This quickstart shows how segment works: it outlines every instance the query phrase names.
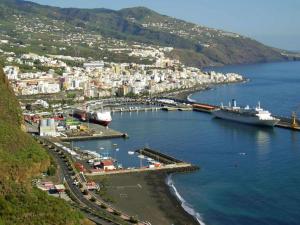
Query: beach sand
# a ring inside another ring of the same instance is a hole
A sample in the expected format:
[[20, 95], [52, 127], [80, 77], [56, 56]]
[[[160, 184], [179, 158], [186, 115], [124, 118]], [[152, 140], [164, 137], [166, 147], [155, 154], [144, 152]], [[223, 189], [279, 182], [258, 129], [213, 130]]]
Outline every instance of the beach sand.
[[[139, 219], [144, 221], [148, 221], [153, 225], [195, 225], [199, 223], [181, 207], [181, 203], [177, 199], [171, 192], [169, 187], [165, 182], [167, 175], [166, 173], [159, 172], [151, 173], [140, 173], [116, 175], [107, 176], [107, 185], [108, 195], [112, 197], [114, 200], [113, 206], [131, 216], [134, 216]], [[96, 181], [97, 181], [97, 178], [92, 178]]]

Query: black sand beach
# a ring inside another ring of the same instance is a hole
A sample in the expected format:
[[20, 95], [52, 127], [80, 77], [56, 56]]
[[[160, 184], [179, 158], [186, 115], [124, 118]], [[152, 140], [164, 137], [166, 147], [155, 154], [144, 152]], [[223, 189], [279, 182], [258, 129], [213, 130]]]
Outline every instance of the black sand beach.
[[[107, 187], [108, 193], [114, 200], [113, 206], [122, 211], [143, 221], [148, 221], [153, 225], [195, 225], [199, 223], [183, 209], [180, 203], [175, 196], [171, 192], [170, 187], [165, 182], [167, 175], [166, 173], [159, 172], [151, 173], [143, 173], [127, 174], [107, 176]], [[97, 177], [92, 179], [97, 181]]]

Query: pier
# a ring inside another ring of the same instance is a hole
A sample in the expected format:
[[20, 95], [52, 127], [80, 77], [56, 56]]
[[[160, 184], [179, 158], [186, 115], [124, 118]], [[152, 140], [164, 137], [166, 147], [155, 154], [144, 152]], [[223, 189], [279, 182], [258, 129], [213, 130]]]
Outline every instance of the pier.
[[108, 171], [86, 172], [85, 175], [88, 176], [94, 176], [124, 174], [132, 173], [151, 172], [156, 172], [161, 171], [169, 173], [180, 172], [191, 172], [199, 169], [199, 167], [175, 158], [173, 157], [156, 150], [148, 148], [142, 148], [135, 151], [135, 152], [141, 155], [146, 156], [154, 160], [157, 162], [161, 163], [161, 165], [156, 167], [144, 167], [128, 169], [123, 169]]
[[134, 152], [137, 152], [139, 154], [144, 155], [153, 159], [157, 160], [157, 161], [162, 163], [169, 164], [184, 163], [184, 162], [175, 158], [171, 156], [169, 156], [160, 152], [156, 150], [145, 147], [146, 148], [139, 149]]
[[130, 107], [128, 108], [114, 108], [110, 111], [113, 113], [120, 112], [118, 113], [127, 112], [142, 112], [153, 111], [157, 111], [162, 109], [162, 107], [149, 107], [145, 108], [135, 107]]

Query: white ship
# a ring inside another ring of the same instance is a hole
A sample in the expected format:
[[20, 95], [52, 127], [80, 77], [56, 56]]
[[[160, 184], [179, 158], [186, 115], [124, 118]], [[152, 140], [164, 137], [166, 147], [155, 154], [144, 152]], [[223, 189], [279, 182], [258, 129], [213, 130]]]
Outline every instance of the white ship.
[[235, 100], [232, 100], [232, 105], [226, 106], [221, 105], [220, 109], [218, 109], [212, 112], [215, 117], [219, 118], [238, 122], [255, 125], [264, 126], [270, 126], [272, 127], [276, 125], [280, 120], [272, 116], [270, 112], [261, 108], [259, 102], [257, 107], [251, 109], [248, 105], [244, 108], [238, 107]]

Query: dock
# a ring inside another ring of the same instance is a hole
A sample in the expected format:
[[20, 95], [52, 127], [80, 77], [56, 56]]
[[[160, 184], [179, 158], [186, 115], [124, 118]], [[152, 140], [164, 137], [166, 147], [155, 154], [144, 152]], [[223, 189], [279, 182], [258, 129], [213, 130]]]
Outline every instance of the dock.
[[162, 153], [159, 151], [145, 147], [137, 150], [135, 152], [139, 154], [144, 155], [153, 159], [157, 160], [157, 161], [165, 164], [169, 164], [184, 163], [184, 162], [173, 157]]
[[[193, 108], [194, 111], [202, 112], [207, 113], [211, 113], [215, 110], [219, 108], [219, 106], [208, 104], [206, 103], [194, 102], [187, 100], [178, 99], [170, 98], [172, 100], [179, 103], [191, 104]], [[293, 131], [300, 131], [300, 120], [296, 120], [296, 126], [292, 126], [292, 119], [287, 117], [278, 116], [274, 115], [274, 117], [279, 119], [281, 121], [274, 127], [286, 129]]]
[[83, 124], [88, 128], [89, 132], [66, 133], [66, 136], [61, 136], [59, 140], [69, 142], [74, 141], [95, 140], [96, 140], [120, 138], [128, 138], [129, 136], [125, 133], [111, 129], [112, 128], [102, 126], [97, 124], [82, 122], [82, 124]]
[[153, 111], [157, 111], [162, 109], [162, 107], [150, 107], [142, 108], [138, 108], [132, 107], [134, 108], [115, 108], [111, 110], [112, 113], [116, 113], [129, 112], [144, 112]]
[[163, 107], [162, 110], [167, 111], [192, 111], [193, 110], [192, 107]]
[[[295, 131], [300, 131], [300, 127], [299, 125], [297, 126], [291, 126], [292, 122], [292, 119], [290, 118], [282, 117], [278, 116], [274, 116], [279, 119], [280, 119], [280, 122], [275, 126], [279, 128], [287, 129]], [[300, 125], [300, 121], [299, 120], [296, 121], [298, 125], [299, 123]]]
[[160, 152], [160, 151], [148, 148], [142, 148], [135, 151], [137, 153], [148, 157], [162, 164], [161, 166], [157, 167], [146, 167], [127, 169], [123, 169], [108, 171], [88, 172], [84, 174], [87, 176], [94, 176], [124, 174], [132, 173], [151, 172], [165, 172], [169, 173], [182, 172], [190, 172], [194, 171], [199, 170], [199, 167], [175, 158], [166, 154]]

